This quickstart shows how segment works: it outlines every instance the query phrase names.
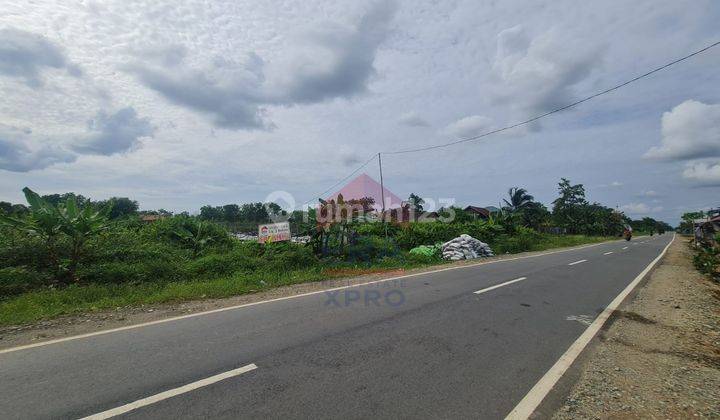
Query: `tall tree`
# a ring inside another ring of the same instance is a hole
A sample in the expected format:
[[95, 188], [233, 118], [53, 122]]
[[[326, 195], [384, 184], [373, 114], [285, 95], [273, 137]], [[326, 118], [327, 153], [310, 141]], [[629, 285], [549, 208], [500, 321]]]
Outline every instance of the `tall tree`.
[[506, 208], [511, 212], [515, 212], [523, 209], [531, 205], [534, 201], [534, 197], [527, 192], [524, 188], [515, 187], [508, 189], [509, 200], [505, 199], [503, 200], [506, 205]]
[[419, 214], [423, 212], [424, 208], [423, 209], [423, 204], [425, 203], [423, 199], [417, 195], [413, 193], [411, 193], [408, 199], [408, 203], [410, 206], [411, 210], [412, 210], [417, 214]]
[[553, 201], [553, 216], [557, 224], [561, 227], [565, 228], [570, 233], [578, 233], [580, 230], [584, 207], [588, 204], [586, 199], [584, 186], [581, 184], [572, 185], [568, 179], [562, 178], [558, 185], [558, 189], [560, 197]]

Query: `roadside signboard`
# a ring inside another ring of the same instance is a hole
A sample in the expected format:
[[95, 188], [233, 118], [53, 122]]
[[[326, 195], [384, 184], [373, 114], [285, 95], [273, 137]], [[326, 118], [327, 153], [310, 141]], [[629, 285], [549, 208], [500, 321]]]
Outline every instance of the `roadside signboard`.
[[259, 225], [258, 232], [258, 243], [268, 243], [284, 241], [289, 241], [291, 237], [289, 222], [278, 223]]

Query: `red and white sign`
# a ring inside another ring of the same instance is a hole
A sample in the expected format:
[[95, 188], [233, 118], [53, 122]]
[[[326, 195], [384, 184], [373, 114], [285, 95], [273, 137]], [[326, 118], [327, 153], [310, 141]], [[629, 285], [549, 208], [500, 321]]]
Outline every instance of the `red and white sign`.
[[268, 243], [284, 241], [289, 241], [291, 237], [290, 227], [288, 222], [282, 222], [280, 223], [269, 224], [263, 225], [259, 225], [258, 236], [258, 243]]

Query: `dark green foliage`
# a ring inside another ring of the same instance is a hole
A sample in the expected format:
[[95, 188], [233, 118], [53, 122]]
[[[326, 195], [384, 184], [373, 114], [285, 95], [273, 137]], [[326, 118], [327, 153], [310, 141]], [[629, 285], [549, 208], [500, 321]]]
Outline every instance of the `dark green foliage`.
[[400, 253], [400, 249], [392, 238], [387, 239], [375, 236], [364, 236], [358, 238], [352, 243], [347, 246], [346, 251], [346, 259], [351, 262], [372, 262], [379, 261], [385, 258], [397, 257]]
[[5, 296], [11, 296], [20, 294], [24, 292], [39, 288], [50, 284], [51, 280], [48, 275], [39, 272], [31, 269], [20, 267], [6, 267], [0, 269], [0, 297]]
[[[720, 281], [720, 249], [710, 244], [702, 244], [695, 245], [695, 254], [693, 258], [693, 262], [698, 271], [708, 276], [715, 281]], [[720, 238], [720, 234], [716, 235], [716, 240]]]

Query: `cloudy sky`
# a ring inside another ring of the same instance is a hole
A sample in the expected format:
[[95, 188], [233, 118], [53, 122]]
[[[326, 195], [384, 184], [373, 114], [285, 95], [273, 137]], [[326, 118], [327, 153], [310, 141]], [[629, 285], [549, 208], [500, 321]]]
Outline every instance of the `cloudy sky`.
[[[22, 202], [21, 187], [28, 186], [42, 193], [73, 191], [98, 199], [123, 195], [139, 200], [142, 208], [197, 211], [202, 204], [260, 201], [275, 191], [285, 191], [301, 202], [312, 199], [375, 154], [452, 141], [526, 119], [611, 86], [720, 40], [720, 2], [661, 0], [578, 2], [573, 0], [527, 1], [273, 1], [14, 1], [0, 1], [0, 200]], [[426, 152], [384, 156], [385, 185], [402, 198], [413, 192], [433, 200], [453, 199], [459, 204], [496, 205], [510, 186], [523, 186], [546, 204], [553, 200], [561, 176], [586, 186], [589, 199], [620, 208], [633, 217], [649, 216], [675, 223], [682, 212], [720, 204], [720, 46], [620, 90], [533, 124], [474, 142]], [[362, 170], [378, 179], [376, 161]]]

